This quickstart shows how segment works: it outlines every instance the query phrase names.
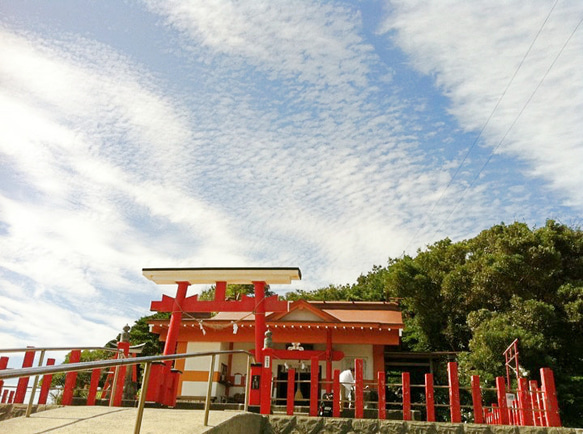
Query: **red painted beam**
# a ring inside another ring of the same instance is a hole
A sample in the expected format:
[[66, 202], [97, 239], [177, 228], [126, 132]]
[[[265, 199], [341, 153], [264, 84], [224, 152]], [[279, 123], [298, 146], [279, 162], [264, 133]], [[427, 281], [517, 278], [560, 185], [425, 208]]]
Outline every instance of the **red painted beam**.
[[[325, 361], [327, 355], [325, 351], [308, 350], [303, 351], [291, 350], [286, 350], [272, 349], [272, 354], [275, 359], [286, 360], [311, 360], [314, 356], [320, 361]], [[341, 361], [344, 357], [344, 353], [341, 351], [332, 351], [331, 357], [333, 361]], [[249, 351], [254, 354], [254, 350]]]
[[[183, 311], [192, 312], [253, 312], [255, 309], [255, 297], [250, 297], [243, 295], [240, 301], [215, 300], [211, 301], [198, 301], [198, 295], [194, 295], [184, 299], [182, 306]], [[264, 298], [263, 302], [266, 312], [288, 312], [288, 301], [282, 300], [278, 300], [278, 295], [268, 297]], [[161, 301], [152, 301], [150, 310], [160, 312], [172, 312], [174, 302], [174, 298], [164, 295]]]

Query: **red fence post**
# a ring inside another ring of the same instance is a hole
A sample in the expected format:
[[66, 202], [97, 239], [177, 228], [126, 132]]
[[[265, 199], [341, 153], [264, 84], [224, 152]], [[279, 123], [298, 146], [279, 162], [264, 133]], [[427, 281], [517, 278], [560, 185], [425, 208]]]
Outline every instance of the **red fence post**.
[[378, 419], [386, 419], [386, 386], [385, 371], [378, 371], [377, 376], [377, 381], [378, 403]]
[[[62, 405], [71, 405], [73, 397], [74, 390], [78, 373], [76, 372], [69, 372], [66, 374], [65, 383], [62, 399]], [[72, 350], [69, 357], [69, 363], [77, 363], [80, 361], [81, 351], [79, 350]]]
[[310, 387], [310, 416], [317, 416], [318, 410], [318, 400], [319, 402], [318, 389], [319, 365], [317, 357], [311, 357], [311, 364]]
[[480, 377], [477, 375], [472, 375], [471, 378], [472, 400], [474, 413], [474, 423], [480, 424], [484, 422], [483, 413], [482, 400], [480, 384]]
[[[45, 374], [42, 379], [42, 383], [39, 396], [38, 404], [46, 404], [52, 381], [52, 374]], [[55, 364], [55, 358], [48, 358], [46, 366], [50, 366]]]
[[402, 388], [403, 410], [403, 420], [411, 420], [411, 406], [410, 383], [410, 376], [409, 372], [402, 372]]
[[[23, 404], [26, 393], [29, 380], [29, 377], [23, 377], [18, 380], [17, 388], [14, 397], [14, 403], [18, 403]], [[29, 351], [25, 353], [22, 365], [22, 368], [32, 367], [34, 361], [35, 353], [34, 351]]]
[[[119, 366], [115, 369], [119, 370], [117, 377], [117, 383], [113, 386], [115, 391], [115, 395], [113, 401], [113, 406], [122, 406], [123, 393], [127, 368], [126, 366]], [[122, 350], [125, 358], [129, 357], [129, 342], [118, 342], [117, 345], [118, 350]], [[169, 385], [171, 380], [167, 377], [164, 382], [165, 385]], [[166, 396], [163, 398], [165, 399], [164, 403], [166, 404], [166, 400], [171, 398]]]
[[534, 424], [533, 420], [533, 416], [531, 406], [531, 401], [529, 396], [528, 383], [527, 378], [520, 378], [518, 381], [518, 396], [520, 411], [520, 417], [522, 425], [527, 426], [531, 426]]
[[14, 403], [14, 399], [15, 391], [13, 390], [9, 392], [8, 401], [9, 405], [10, 404]]
[[5, 389], [2, 394], [2, 396], [1, 403], [3, 404], [7, 403], [7, 402], [9, 391], [8, 389]]
[[451, 423], [461, 423], [461, 410], [460, 405], [459, 384], [457, 363], [453, 362], [448, 362], [448, 373], [449, 391], [450, 405]]
[[435, 422], [435, 414], [434, 395], [434, 391], [433, 374], [427, 373], [425, 376], [425, 386], [426, 404], [427, 422]]
[[333, 417], [340, 417], [341, 411], [342, 400], [341, 395], [341, 387], [339, 378], [340, 376], [340, 370], [334, 370], [333, 379]]
[[497, 397], [498, 404], [499, 418], [500, 424], [505, 425], [509, 425], [509, 417], [507, 404], [506, 397], [506, 388], [505, 384], [504, 377], [496, 377], [496, 381]]
[[[0, 370], [2, 370], [6, 369], [8, 364], [9, 358], [7, 357], [0, 357]], [[0, 392], [2, 392], [2, 390], [4, 382], [3, 380], [0, 380]]]
[[295, 369], [288, 369], [287, 376], [287, 396], [286, 409], [287, 415], [293, 415], [294, 410], [295, 390], [295, 375], [296, 373]]
[[546, 411], [548, 426], [553, 427], [561, 427], [561, 422], [559, 412], [558, 403], [553, 372], [550, 368], [540, 368], [541, 383], [541, 387], [543, 394], [544, 407]]
[[261, 368], [260, 391], [260, 414], [266, 415], [267, 414], [271, 414], [271, 400], [272, 378], [272, 349], [268, 348], [264, 348], [262, 353], [263, 355], [263, 367]]
[[99, 381], [101, 374], [101, 369], [93, 369], [92, 372], [90, 383], [87, 399], [87, 406], [95, 405], [98, 386]]
[[363, 359], [355, 359], [355, 418], [364, 418], [364, 392], [363, 363]]

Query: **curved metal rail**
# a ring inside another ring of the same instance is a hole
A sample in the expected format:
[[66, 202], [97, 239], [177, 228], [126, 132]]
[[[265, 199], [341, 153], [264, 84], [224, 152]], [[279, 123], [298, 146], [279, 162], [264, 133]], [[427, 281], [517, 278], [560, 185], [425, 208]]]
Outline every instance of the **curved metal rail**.
[[[212, 385], [212, 379], [214, 372], [214, 364], [216, 355], [241, 354], [247, 354], [247, 373], [246, 378], [244, 411], [248, 411], [248, 401], [250, 381], [250, 372], [251, 360], [255, 358], [252, 353], [244, 350], [226, 350], [224, 351], [216, 351], [189, 353], [155, 356], [136, 357], [132, 358], [73, 363], [62, 365], [56, 365], [40, 367], [34, 367], [4, 370], [0, 371], [0, 380], [43, 375], [48, 374], [84, 371], [89, 370], [131, 365], [140, 364], [145, 364], [144, 372], [134, 432], [136, 434], [140, 432], [150, 373], [151, 364], [155, 362], [159, 362], [198, 357], [211, 357], [205, 406], [204, 426], [208, 426], [208, 418], [210, 407], [210, 397]], [[41, 348], [27, 348], [25, 351], [41, 350]], [[32, 403], [34, 398], [34, 393], [30, 400], [29, 406], [32, 407]], [[0, 350], [0, 352], [8, 352], [5, 350]]]

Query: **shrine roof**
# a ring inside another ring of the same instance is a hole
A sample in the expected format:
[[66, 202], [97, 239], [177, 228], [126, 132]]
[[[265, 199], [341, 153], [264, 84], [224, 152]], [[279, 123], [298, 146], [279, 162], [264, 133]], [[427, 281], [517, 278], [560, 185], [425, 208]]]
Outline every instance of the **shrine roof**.
[[[345, 302], [297, 301], [290, 304], [290, 309], [288, 313], [280, 313], [274, 318], [269, 318], [272, 313], [266, 312], [266, 322], [282, 322], [299, 323], [303, 322], [336, 323], [371, 323], [389, 325], [399, 328], [403, 328], [403, 322], [401, 313], [396, 303], [382, 302]], [[304, 319], [286, 319], [286, 315], [294, 311], [294, 304], [298, 305], [301, 303], [307, 303], [327, 314], [333, 318], [329, 320], [315, 318], [310, 320], [308, 316]], [[254, 321], [254, 314], [247, 312], [220, 312], [206, 321]]]
[[180, 282], [188, 282], [191, 284], [214, 284], [217, 282], [225, 282], [233, 284], [251, 284], [254, 282], [264, 282], [267, 284], [290, 284], [292, 280], [301, 280], [301, 272], [299, 268], [295, 267], [232, 267], [230, 268], [144, 268], [142, 271], [144, 276], [158, 284], [174, 284]]

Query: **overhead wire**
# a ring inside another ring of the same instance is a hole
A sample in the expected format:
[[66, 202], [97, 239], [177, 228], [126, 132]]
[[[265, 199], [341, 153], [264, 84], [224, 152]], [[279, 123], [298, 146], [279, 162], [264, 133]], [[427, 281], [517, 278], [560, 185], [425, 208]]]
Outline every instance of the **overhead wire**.
[[[463, 200], [467, 192], [474, 184], [491, 160], [493, 156], [503, 143], [509, 134], [517, 123], [537, 92], [557, 61], [580, 26], [583, 22], [583, 15], [570, 34], [536, 86], [531, 94], [503, 136], [497, 144], [491, 151], [488, 157], [472, 181], [463, 191], [460, 197], [452, 210], [445, 221], [449, 220]], [[432, 239], [441, 230], [443, 223], [442, 223], [433, 234]]]
[[[555, 0], [553, 4], [526, 51], [514, 72], [490, 113], [487, 119], [474, 140], [448, 183], [432, 206], [428, 214], [431, 217], [437, 206], [441, 201], [461, 170], [470, 154], [473, 150], [492, 119], [502, 100], [505, 96], [537, 40], [549, 19], [559, 0]], [[403, 255], [419, 234], [423, 226], [420, 226], [404, 248]], [[435, 232], [432, 237], [435, 236]]]

